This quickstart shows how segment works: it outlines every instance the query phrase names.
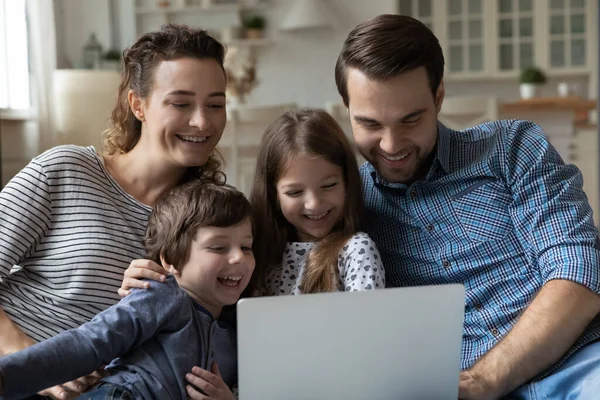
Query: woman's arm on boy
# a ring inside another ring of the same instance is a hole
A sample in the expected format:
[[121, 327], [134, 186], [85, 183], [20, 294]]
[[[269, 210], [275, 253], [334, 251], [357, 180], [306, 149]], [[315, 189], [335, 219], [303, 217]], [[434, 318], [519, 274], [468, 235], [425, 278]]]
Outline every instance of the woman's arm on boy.
[[143, 279], [146, 279], [161, 282], [165, 282], [167, 271], [160, 265], [150, 260], [144, 259], [138, 259], [132, 261], [124, 273], [124, 277], [121, 288], [118, 289], [118, 293], [122, 298], [130, 294], [132, 288], [148, 289], [150, 286], [149, 282]]
[[338, 266], [339, 270], [340, 278], [344, 291], [351, 291], [368, 290], [385, 288], [385, 272], [377, 246], [371, 238], [365, 233], [359, 232], [350, 239], [342, 251]]
[[157, 331], [167, 324], [171, 317], [180, 313], [183, 294], [175, 286], [152, 283], [150, 290], [137, 290], [117, 304], [99, 314], [89, 322], [75, 329], [64, 332], [52, 338], [29, 347], [19, 352], [0, 358], [0, 370], [4, 377], [5, 395], [18, 398], [31, 395], [43, 388], [87, 374], [129, 351], [155, 335]]

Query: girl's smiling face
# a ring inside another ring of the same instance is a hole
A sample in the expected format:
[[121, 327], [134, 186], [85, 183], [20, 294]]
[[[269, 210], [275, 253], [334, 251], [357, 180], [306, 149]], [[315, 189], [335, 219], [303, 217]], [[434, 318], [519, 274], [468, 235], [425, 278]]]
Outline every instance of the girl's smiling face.
[[283, 215], [289, 223], [295, 227], [299, 241], [312, 241], [322, 238], [330, 233], [333, 227], [343, 216], [345, 201], [345, 188], [343, 172], [342, 168], [328, 161], [322, 157], [314, 156], [298, 155], [289, 160], [276, 184], [278, 201]]

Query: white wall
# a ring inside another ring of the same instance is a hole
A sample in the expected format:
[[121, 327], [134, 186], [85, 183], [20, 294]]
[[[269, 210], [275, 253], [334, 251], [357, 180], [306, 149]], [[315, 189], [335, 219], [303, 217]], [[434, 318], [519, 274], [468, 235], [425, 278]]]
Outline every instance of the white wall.
[[110, 0], [54, 0], [55, 4], [55, 8], [57, 47], [57, 52], [58, 68], [69, 68], [75, 66], [81, 65], [83, 58], [83, 49], [91, 34], [95, 33], [98, 40], [105, 51], [109, 49], [111, 45], [111, 30], [109, 6]]
[[38, 145], [38, 125], [36, 121], [12, 120], [0, 120], [0, 127], [1, 153], [0, 157], [2, 164], [2, 173], [0, 177], [0, 187], [2, 187], [34, 157], [40, 152]]
[[332, 12], [336, 17], [336, 27], [300, 32], [282, 32], [277, 29], [277, 21], [283, 19], [293, 0], [278, 0], [268, 16], [269, 26], [268, 35], [274, 38], [274, 44], [259, 50], [258, 67], [258, 78], [260, 83], [247, 99], [254, 104], [270, 104], [294, 102], [301, 106], [323, 107], [329, 101], [339, 102], [340, 98], [335, 85], [334, 74], [335, 63], [347, 34], [359, 23], [378, 14], [393, 13], [395, 9], [395, 0], [382, 0], [370, 2], [362, 0], [325, 0], [330, 6]]

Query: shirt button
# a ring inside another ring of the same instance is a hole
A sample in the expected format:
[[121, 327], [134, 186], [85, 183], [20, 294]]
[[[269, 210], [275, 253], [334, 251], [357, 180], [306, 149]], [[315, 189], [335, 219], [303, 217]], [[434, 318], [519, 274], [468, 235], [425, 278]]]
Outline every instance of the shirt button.
[[416, 198], [417, 196], [417, 192], [415, 190], [411, 190], [410, 192], [410, 196], [413, 198]]
[[443, 266], [446, 268], [448, 268], [450, 266], [450, 262], [448, 260], [444, 260], [443, 262]]
[[475, 306], [476, 310], [480, 310], [484, 307], [480, 304], [476, 304]]
[[425, 227], [427, 231], [431, 232], [434, 228], [433, 225], [429, 224], [427, 225], [425, 226], [427, 227]]
[[500, 335], [500, 332], [496, 329], [492, 329], [491, 334], [492, 332], [492, 335], [496, 337]]

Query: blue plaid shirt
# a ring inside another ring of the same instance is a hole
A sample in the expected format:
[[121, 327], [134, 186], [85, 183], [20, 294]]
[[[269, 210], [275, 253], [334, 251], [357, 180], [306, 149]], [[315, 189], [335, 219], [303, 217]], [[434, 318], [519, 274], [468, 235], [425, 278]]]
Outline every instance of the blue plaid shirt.
[[[438, 123], [437, 155], [425, 179], [409, 185], [386, 182], [369, 162], [361, 167], [366, 206], [365, 229], [378, 245], [386, 270], [388, 286], [407, 286], [461, 283], [466, 287], [465, 318], [462, 351], [462, 368], [467, 369], [499, 342], [513, 327], [521, 314], [544, 284], [553, 279], [564, 279], [577, 282], [600, 294], [600, 249], [591, 209], [582, 188], [582, 176], [574, 165], [565, 165], [556, 151], [549, 143], [540, 127], [528, 121], [498, 121], [455, 132]], [[561, 361], [540, 376], [547, 375], [580, 347], [600, 338], [600, 315], [589, 326], [583, 335]]]

